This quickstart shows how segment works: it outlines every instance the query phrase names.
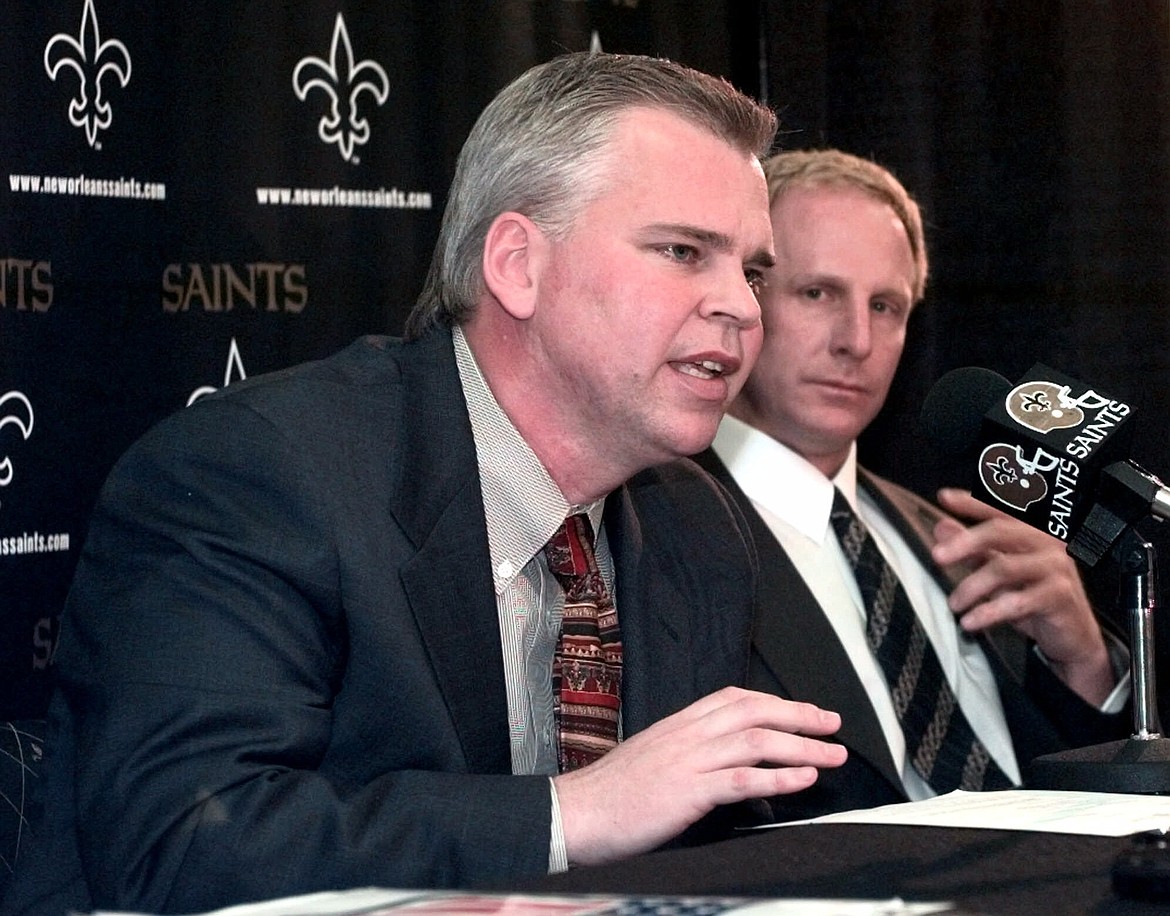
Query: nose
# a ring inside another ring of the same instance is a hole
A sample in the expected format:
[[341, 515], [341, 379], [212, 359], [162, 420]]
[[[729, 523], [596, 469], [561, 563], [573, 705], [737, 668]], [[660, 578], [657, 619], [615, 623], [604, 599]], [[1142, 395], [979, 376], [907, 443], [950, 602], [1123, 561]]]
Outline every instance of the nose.
[[852, 297], [842, 302], [832, 329], [831, 348], [834, 354], [848, 356], [858, 359], [863, 359], [868, 356], [872, 349], [871, 312], [868, 301]]
[[755, 293], [741, 270], [727, 272], [729, 276], [720, 277], [704, 297], [700, 306], [700, 313], [703, 317], [728, 321], [742, 329], [749, 329], [759, 325], [761, 318], [761, 309]]

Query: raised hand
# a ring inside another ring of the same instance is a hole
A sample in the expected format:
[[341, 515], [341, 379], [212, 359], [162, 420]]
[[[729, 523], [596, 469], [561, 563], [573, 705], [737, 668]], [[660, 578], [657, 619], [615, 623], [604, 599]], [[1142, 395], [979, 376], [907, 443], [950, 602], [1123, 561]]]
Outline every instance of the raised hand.
[[944, 488], [937, 493], [940, 506], [969, 523], [965, 525], [948, 518], [939, 522], [934, 531], [937, 541], [931, 557], [942, 566], [963, 562], [975, 568], [950, 595], [949, 603], [964, 631], [974, 632], [1007, 622], [1035, 641], [1059, 677], [1090, 704], [1101, 705], [1116, 684], [1102, 632], [1094, 615], [1078, 571], [1063, 542], [1001, 512], [960, 489]]

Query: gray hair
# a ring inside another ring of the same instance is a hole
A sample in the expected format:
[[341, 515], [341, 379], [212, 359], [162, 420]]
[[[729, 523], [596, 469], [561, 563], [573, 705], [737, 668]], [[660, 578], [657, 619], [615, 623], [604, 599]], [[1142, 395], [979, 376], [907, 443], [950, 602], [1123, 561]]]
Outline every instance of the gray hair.
[[489, 227], [499, 214], [513, 210], [526, 216], [552, 238], [564, 238], [582, 209], [603, 192], [608, 160], [603, 153], [618, 117], [631, 107], [664, 109], [711, 133], [741, 151], [763, 158], [771, 148], [777, 127], [775, 114], [720, 79], [663, 59], [640, 56], [581, 52], [564, 55], [528, 70], [499, 93], [476, 121], [460, 153], [425, 286], [406, 322], [405, 336], [415, 339], [432, 327], [457, 325], [467, 320], [483, 292], [482, 251]]

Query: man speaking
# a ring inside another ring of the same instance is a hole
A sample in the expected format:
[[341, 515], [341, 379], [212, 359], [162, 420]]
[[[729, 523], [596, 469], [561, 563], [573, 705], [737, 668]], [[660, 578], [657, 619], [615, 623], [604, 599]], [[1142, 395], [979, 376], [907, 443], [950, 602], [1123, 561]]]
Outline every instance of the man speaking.
[[504, 89], [477, 120], [458, 163], [427, 285], [409, 322], [408, 340], [367, 337], [335, 357], [229, 387], [163, 422], [118, 462], [102, 493], [63, 618], [49, 748], [41, 854], [24, 858], [3, 912], [196, 912], [258, 899], [354, 886], [446, 887], [493, 883], [620, 858], [667, 843], [720, 806], [802, 789], [846, 756], [842, 747], [817, 740], [840, 724], [836, 714], [744, 689], [755, 575], [749, 536], [723, 491], [689, 462], [673, 461], [707, 447], [761, 346], [757, 281], [774, 256], [760, 156], [773, 140], [774, 116], [721, 81], [658, 59], [577, 53], [534, 68]]

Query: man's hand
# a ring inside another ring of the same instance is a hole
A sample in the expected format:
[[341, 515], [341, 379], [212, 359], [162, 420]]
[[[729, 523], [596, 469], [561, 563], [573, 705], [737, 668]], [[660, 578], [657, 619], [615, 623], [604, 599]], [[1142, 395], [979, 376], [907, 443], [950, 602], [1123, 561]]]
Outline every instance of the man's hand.
[[1093, 706], [1100, 706], [1116, 684], [1102, 631], [1094, 615], [1078, 571], [1063, 542], [993, 508], [964, 490], [945, 488], [938, 492], [938, 503], [951, 514], [969, 521], [969, 527], [947, 518], [937, 524], [934, 533], [937, 540], [931, 556], [941, 565], [965, 563], [975, 568], [950, 595], [949, 604], [964, 631], [975, 632], [1006, 621], [1034, 640], [1063, 682]]
[[803, 736], [832, 734], [841, 726], [839, 714], [762, 693], [729, 687], [703, 698], [624, 741], [592, 765], [554, 777], [570, 865], [599, 864], [649, 850], [676, 836], [718, 805], [800, 791], [817, 779], [817, 767], [837, 767], [847, 759], [845, 747]]

